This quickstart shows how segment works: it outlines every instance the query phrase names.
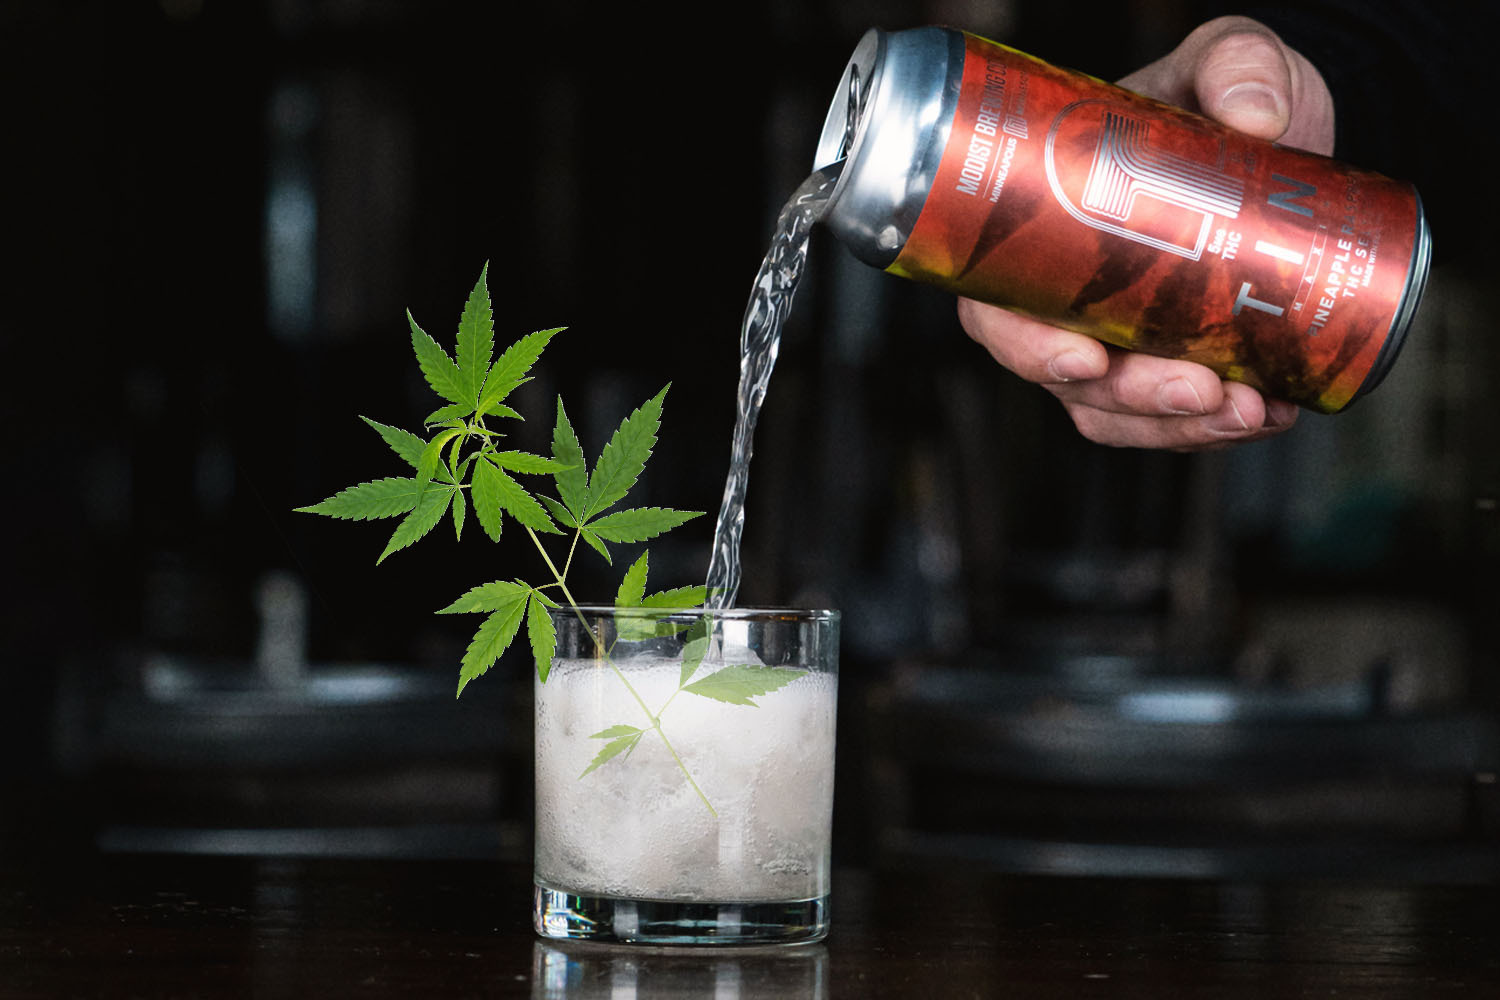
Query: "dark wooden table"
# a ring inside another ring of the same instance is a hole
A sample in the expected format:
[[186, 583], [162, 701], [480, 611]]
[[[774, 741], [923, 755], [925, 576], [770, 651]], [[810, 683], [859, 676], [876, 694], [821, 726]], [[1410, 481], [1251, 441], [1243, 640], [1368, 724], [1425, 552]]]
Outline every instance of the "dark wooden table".
[[1029, 877], [976, 873], [839, 872], [834, 888], [834, 931], [822, 945], [756, 951], [660, 950], [544, 943], [529, 928], [529, 870], [503, 863], [92, 855], [36, 862], [0, 861], [0, 998], [119, 997], [608, 997], [815, 998], [1178, 997], [1500, 997], [1500, 891], [1498, 887]]

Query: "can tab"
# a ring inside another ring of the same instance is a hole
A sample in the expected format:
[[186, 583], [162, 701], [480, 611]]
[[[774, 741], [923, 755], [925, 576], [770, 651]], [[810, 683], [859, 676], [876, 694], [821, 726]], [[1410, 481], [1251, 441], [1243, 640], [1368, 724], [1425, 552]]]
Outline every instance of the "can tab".
[[859, 123], [863, 115], [868, 92], [861, 79], [858, 67], [850, 65], [848, 76], [848, 90], [845, 100], [846, 117], [844, 134], [836, 155], [837, 159], [841, 160], [847, 157], [854, 144]]

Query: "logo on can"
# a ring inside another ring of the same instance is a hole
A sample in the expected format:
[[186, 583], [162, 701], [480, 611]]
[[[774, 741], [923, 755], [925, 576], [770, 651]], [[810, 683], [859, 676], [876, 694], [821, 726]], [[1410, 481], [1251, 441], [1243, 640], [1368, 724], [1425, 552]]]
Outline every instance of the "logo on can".
[[1335, 413], [1379, 382], [1394, 361], [1425, 284], [1431, 244], [1419, 197], [1411, 186], [1322, 157], [1244, 136], [1211, 121], [979, 38], [944, 28], [868, 34], [851, 60], [819, 146], [817, 167], [844, 161], [824, 222], [862, 259], [895, 273], [1023, 312], [1125, 348], [1198, 362], [1277, 397]]

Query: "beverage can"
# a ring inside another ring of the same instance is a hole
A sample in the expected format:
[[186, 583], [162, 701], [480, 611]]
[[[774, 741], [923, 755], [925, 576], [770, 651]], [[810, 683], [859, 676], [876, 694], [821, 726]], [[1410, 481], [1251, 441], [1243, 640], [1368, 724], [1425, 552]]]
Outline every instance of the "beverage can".
[[1420, 301], [1430, 262], [1431, 238], [1419, 196], [1411, 184], [1242, 134], [1204, 118], [968, 33], [930, 26], [899, 32], [867, 31], [847, 65], [823, 127], [814, 169], [840, 171], [822, 222], [861, 260], [896, 274], [1015, 310], [1124, 348], [1197, 362], [1276, 397], [1322, 412], [1337, 412], [1378, 384], [1393, 364]]

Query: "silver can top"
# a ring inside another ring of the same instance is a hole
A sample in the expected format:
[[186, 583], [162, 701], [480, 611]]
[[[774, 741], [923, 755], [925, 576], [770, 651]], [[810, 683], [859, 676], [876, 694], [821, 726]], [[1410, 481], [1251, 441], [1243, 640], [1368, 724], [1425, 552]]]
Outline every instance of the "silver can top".
[[889, 33], [873, 28], [864, 35], [847, 65], [830, 106], [815, 155], [815, 171], [842, 163], [842, 171], [822, 222], [863, 262], [882, 268], [891, 265], [903, 247], [932, 188], [952, 124], [960, 90], [964, 52], [963, 34], [950, 29], [927, 27]]

